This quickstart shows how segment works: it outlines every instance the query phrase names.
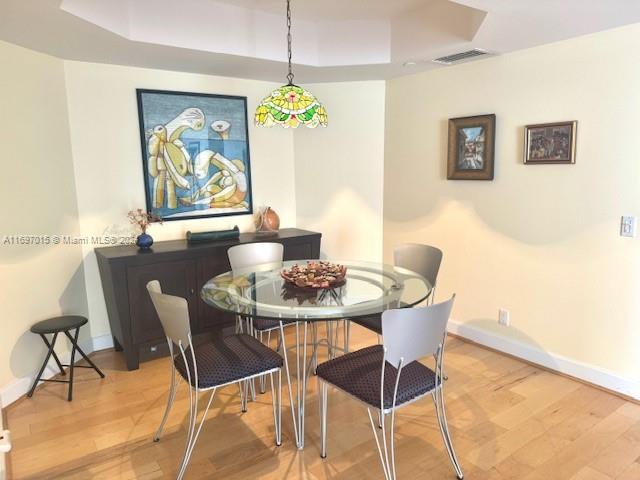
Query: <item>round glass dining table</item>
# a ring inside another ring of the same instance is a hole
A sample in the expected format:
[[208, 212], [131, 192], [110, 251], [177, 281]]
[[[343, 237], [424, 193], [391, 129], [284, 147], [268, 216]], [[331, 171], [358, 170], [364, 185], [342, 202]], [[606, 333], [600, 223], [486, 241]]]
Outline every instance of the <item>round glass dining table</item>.
[[[304, 448], [304, 416], [307, 379], [317, 361], [317, 346], [323, 342], [327, 344], [330, 357], [337, 350], [348, 351], [349, 335], [349, 320], [379, 315], [387, 309], [412, 307], [428, 299], [433, 288], [424, 277], [410, 270], [380, 263], [348, 261], [331, 261], [347, 268], [345, 280], [341, 285], [326, 289], [301, 288], [289, 285], [281, 275], [282, 271], [296, 265], [304, 264], [308, 260], [297, 260], [256, 266], [223, 273], [206, 282], [201, 291], [201, 297], [205, 303], [217, 309], [235, 314], [241, 318], [275, 320], [279, 323], [283, 352], [287, 352], [283, 326], [295, 323], [296, 337], [296, 401], [294, 405], [287, 355], [283, 354], [289, 390], [295, 436], [298, 448]], [[344, 320], [344, 348], [337, 348], [332, 324], [339, 320]], [[327, 321], [327, 338], [319, 341], [317, 325], [319, 321]], [[309, 360], [307, 354], [308, 324], [312, 325], [313, 350]]]

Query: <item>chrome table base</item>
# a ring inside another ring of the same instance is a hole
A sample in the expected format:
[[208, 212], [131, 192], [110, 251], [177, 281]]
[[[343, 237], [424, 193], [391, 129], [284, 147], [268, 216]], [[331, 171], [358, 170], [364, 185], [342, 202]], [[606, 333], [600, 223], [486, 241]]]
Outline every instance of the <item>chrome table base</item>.
[[[294, 420], [294, 432], [298, 449], [304, 449], [305, 441], [305, 410], [308, 379], [313, 372], [314, 375], [318, 360], [319, 348], [323, 345], [327, 347], [327, 355], [329, 359], [335, 358], [337, 352], [348, 353], [349, 331], [349, 322], [345, 320], [325, 320], [327, 338], [318, 338], [318, 321], [313, 322], [301, 321], [297, 322], [295, 328], [296, 333], [295, 358], [296, 374], [295, 399], [293, 399], [290, 391], [290, 398]], [[344, 342], [342, 347], [338, 347], [340, 322], [343, 322]], [[309, 346], [311, 346], [311, 356], [308, 355]], [[288, 369], [288, 361], [285, 361], [285, 368]], [[309, 343], [309, 336], [311, 336], [311, 343]], [[309, 335], [309, 329], [311, 329], [311, 335]]]

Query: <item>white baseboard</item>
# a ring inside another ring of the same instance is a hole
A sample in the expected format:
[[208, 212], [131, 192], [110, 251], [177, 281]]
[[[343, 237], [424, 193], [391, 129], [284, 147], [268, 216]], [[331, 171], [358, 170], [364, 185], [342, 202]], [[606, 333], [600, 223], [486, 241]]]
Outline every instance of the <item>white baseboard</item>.
[[[38, 372], [34, 371], [28, 376], [16, 379], [6, 385], [0, 387], [0, 407], [5, 407], [17, 400], [28, 392]], [[95, 337], [79, 342], [80, 348], [88, 355], [93, 352], [113, 347], [113, 340], [111, 335], [104, 335]], [[43, 374], [43, 378], [49, 379], [59, 372], [54, 360], [51, 358]], [[68, 364], [70, 359], [70, 351], [58, 356], [63, 364]], [[76, 361], [80, 356], [76, 354]]]
[[448, 329], [451, 333], [488, 347], [541, 366], [627, 396], [640, 400], [640, 381], [622, 376], [614, 372], [536, 348], [532, 346], [509, 338], [503, 337], [475, 326], [462, 323], [454, 320], [450, 320]]
[[[114, 347], [113, 337], [110, 335], [103, 335], [91, 338], [92, 344], [92, 352], [103, 350]], [[89, 354], [85, 349], [85, 353]], [[84, 347], [81, 345], [82, 349]]]

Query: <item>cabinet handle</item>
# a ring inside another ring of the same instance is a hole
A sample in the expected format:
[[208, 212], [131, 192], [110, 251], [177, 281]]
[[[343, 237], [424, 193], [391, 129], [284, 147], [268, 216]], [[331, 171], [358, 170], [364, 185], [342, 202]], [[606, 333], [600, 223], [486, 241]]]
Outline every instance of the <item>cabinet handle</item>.
[[190, 290], [190, 294], [193, 295], [195, 295], [195, 289], [191, 288]]

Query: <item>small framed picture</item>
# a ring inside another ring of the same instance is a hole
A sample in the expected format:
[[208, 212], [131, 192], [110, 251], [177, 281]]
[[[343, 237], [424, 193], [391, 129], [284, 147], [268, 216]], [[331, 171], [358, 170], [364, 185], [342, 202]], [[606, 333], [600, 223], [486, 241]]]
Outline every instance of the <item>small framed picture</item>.
[[487, 115], [450, 119], [448, 131], [448, 160], [447, 179], [452, 180], [494, 180], [495, 132], [496, 116], [492, 114]]
[[525, 136], [524, 159], [524, 164], [575, 164], [576, 150], [577, 126], [577, 121], [568, 121], [564, 122], [545, 124], [531, 125], [525, 126]]

